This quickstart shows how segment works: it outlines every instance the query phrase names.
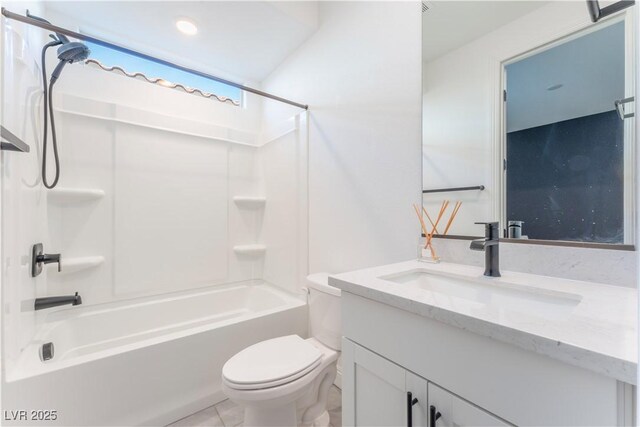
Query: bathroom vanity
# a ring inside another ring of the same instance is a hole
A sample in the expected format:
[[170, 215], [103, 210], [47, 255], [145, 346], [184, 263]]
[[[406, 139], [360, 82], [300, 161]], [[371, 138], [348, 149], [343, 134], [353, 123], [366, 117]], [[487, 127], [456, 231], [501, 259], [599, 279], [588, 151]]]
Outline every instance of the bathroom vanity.
[[505, 271], [500, 278], [484, 277], [482, 268], [448, 263], [432, 264], [410, 261], [337, 275], [330, 278], [330, 284], [342, 290], [343, 330], [343, 425], [474, 426], [517, 425], [554, 425], [573, 426], [596, 425], [632, 425], [635, 421], [634, 399], [637, 367], [637, 293], [634, 289]]

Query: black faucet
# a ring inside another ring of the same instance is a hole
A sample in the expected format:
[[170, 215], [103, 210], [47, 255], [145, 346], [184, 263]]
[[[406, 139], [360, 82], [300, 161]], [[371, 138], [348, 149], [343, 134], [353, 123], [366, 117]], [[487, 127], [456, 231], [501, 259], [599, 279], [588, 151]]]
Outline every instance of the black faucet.
[[499, 269], [499, 222], [476, 222], [476, 224], [481, 224], [485, 225], [485, 238], [471, 241], [470, 250], [485, 251], [485, 270], [484, 275], [490, 277], [500, 277], [501, 275]]
[[35, 310], [39, 310], [58, 306], [63, 305], [70, 304], [74, 306], [82, 304], [82, 299], [80, 295], [76, 291], [75, 295], [69, 296], [60, 296], [52, 297], [36, 298], [34, 306]]

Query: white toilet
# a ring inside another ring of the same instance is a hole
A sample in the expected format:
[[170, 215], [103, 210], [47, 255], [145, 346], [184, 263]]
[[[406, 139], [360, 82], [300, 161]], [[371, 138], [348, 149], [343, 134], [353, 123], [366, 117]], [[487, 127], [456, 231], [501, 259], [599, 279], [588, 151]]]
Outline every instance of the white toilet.
[[320, 273], [308, 276], [309, 298], [310, 338], [305, 340], [296, 335], [280, 337], [260, 342], [241, 351], [226, 361], [222, 371], [224, 392], [231, 400], [244, 408], [244, 427], [271, 426], [303, 426], [324, 427], [329, 425], [329, 415], [326, 408], [328, 392], [336, 376], [336, 366], [341, 347], [341, 324], [340, 291], [328, 285], [328, 274]]

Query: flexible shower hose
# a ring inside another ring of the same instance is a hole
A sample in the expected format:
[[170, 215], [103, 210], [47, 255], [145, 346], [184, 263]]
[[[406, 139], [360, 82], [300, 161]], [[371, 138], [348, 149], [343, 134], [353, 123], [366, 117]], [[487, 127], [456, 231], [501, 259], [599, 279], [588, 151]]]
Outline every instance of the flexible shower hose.
[[[48, 43], [43, 47], [41, 56], [42, 66], [43, 90], [44, 94], [43, 99], [43, 117], [44, 121], [43, 134], [42, 171], [42, 178], [43, 184], [46, 188], [51, 189], [57, 185], [60, 175], [60, 167], [55, 126], [52, 103], [53, 81], [50, 88], [47, 82], [46, 57], [46, 52], [48, 48], [55, 46], [60, 45], [61, 41], [53, 41]], [[47, 151], [48, 115], [50, 115], [53, 153], [55, 162], [55, 178], [50, 185], [47, 180]]]

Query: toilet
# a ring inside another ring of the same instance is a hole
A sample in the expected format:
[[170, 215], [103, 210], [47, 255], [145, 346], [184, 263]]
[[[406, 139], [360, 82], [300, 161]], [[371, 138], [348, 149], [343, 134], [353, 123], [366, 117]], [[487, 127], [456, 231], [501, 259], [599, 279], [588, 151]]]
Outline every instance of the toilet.
[[244, 427], [268, 426], [298, 426], [321, 427], [329, 426], [329, 415], [326, 407], [329, 390], [336, 377], [337, 362], [340, 355], [341, 343], [341, 323], [340, 290], [328, 285], [328, 273], [308, 275], [310, 338], [304, 339], [296, 335], [285, 336], [263, 341], [242, 350], [227, 361], [222, 370], [223, 390], [229, 399], [244, 408]]

